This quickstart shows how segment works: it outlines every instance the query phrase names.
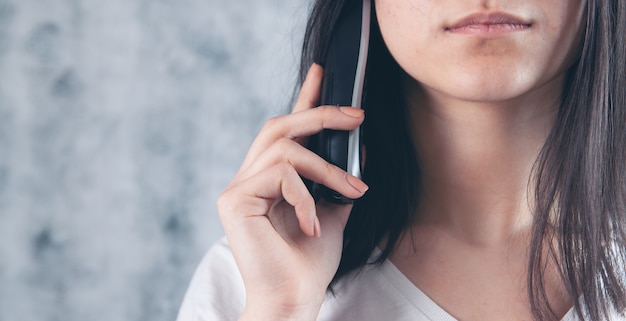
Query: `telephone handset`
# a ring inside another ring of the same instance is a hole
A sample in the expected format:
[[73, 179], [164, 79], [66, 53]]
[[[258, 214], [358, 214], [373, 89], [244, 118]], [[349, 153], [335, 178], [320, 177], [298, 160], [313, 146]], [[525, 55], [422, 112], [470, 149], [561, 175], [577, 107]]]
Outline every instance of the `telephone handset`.
[[[371, 11], [371, 0], [362, 0], [362, 6], [357, 0], [357, 4], [350, 6], [340, 17], [332, 33], [323, 65], [324, 71], [320, 101], [320, 105], [351, 106], [361, 108], [361, 103], [363, 98], [368, 51]], [[360, 127], [350, 131], [342, 131], [326, 129], [312, 138], [309, 147], [327, 161], [338, 166], [354, 176], [361, 177], [361, 132]], [[311, 192], [316, 200], [322, 198], [327, 201], [340, 204], [354, 203], [352, 200], [318, 183], [312, 183]]]

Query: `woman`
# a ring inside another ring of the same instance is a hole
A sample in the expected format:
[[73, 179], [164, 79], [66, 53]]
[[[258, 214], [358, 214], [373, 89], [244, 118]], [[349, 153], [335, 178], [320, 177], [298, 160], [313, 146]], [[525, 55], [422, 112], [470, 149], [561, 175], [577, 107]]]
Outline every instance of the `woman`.
[[[317, 106], [323, 69], [312, 61], [321, 61], [330, 29], [343, 9], [355, 1], [317, 0], [310, 17], [303, 51], [302, 70], [309, 69], [292, 113], [268, 121], [253, 144], [236, 177], [220, 197], [218, 207], [230, 249], [223, 242], [212, 248], [195, 275], [178, 320], [594, 320], [626, 320], [626, 185], [625, 155], [626, 93], [625, 65], [626, 2], [621, 0], [475, 0], [375, 0], [366, 112], [350, 107]], [[366, 156], [363, 181], [327, 163], [304, 147], [307, 137], [325, 128], [351, 130], [364, 122]], [[361, 198], [353, 205], [315, 204], [300, 176], [322, 183], [350, 198]]]

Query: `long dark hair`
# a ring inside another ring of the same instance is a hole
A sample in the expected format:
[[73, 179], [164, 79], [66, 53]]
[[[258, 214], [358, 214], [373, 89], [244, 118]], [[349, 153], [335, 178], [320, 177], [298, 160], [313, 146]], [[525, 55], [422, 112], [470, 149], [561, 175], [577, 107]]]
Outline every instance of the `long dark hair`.
[[[588, 0], [587, 4], [586, 25], [580, 57], [568, 71], [556, 122], [536, 162], [534, 173], [536, 206], [528, 269], [528, 294], [536, 320], [551, 320], [557, 318], [549, 303], [544, 285], [544, 269], [548, 260], [555, 260], [580, 319], [605, 320], [611, 308], [626, 312], [626, 64], [626, 0]], [[344, 246], [341, 261], [333, 282], [367, 264], [373, 250], [385, 237], [386, 245], [377, 263], [387, 258], [413, 219], [418, 200], [416, 195], [420, 182], [420, 171], [411, 139], [401, 82], [403, 72], [385, 47], [374, 15], [371, 27], [370, 52], [367, 91], [363, 104], [367, 114], [364, 129], [367, 153], [367, 163], [362, 176], [371, 188], [355, 205], [344, 232]], [[300, 84], [313, 61], [323, 64], [326, 46], [335, 23], [347, 6], [358, 4], [362, 0], [315, 0], [307, 25], [300, 67]]]

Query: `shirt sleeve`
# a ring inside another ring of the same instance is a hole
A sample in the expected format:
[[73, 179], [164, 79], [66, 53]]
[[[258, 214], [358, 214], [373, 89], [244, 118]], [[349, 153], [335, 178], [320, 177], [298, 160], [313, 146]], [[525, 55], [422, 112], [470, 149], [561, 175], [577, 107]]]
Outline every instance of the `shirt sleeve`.
[[219, 242], [212, 246], [204, 257], [196, 270], [179, 311], [177, 321], [224, 321], [237, 320], [243, 311], [245, 303], [245, 288], [233, 256], [224, 237]]

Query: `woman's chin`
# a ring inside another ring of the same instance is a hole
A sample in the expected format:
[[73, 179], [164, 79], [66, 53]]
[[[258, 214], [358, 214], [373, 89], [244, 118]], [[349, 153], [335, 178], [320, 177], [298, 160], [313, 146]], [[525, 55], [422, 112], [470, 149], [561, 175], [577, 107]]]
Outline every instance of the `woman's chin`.
[[446, 82], [438, 82], [419, 81], [427, 92], [442, 98], [452, 98], [463, 101], [492, 103], [512, 101], [527, 95], [532, 95], [533, 90], [540, 87], [544, 80], [539, 79], [532, 80], [533, 77], [523, 77], [519, 73], [505, 72], [499, 73], [486, 70], [482, 72], [472, 71], [465, 73], [457, 72], [455, 77], [448, 77]]

